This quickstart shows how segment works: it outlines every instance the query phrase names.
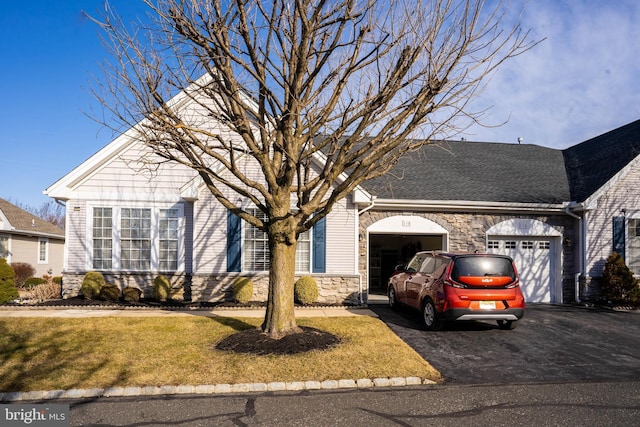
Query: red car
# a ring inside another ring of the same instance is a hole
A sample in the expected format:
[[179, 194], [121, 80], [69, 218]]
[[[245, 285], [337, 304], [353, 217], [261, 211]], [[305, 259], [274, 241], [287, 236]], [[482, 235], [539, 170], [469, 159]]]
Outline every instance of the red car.
[[418, 252], [407, 266], [398, 266], [393, 276], [389, 279], [388, 288], [389, 306], [395, 308], [399, 305], [405, 305], [421, 311], [424, 324], [428, 330], [439, 330], [447, 320], [495, 320], [501, 329], [515, 329], [518, 320], [523, 317], [525, 308], [524, 298], [520, 288], [518, 274], [512, 259], [507, 256], [492, 254], [464, 253], [437, 252]]

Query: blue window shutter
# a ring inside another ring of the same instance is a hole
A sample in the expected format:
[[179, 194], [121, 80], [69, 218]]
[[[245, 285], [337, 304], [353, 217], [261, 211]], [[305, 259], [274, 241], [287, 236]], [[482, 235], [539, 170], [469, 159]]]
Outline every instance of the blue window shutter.
[[241, 219], [228, 210], [227, 213], [227, 272], [241, 272], [241, 226], [242, 228]]
[[613, 251], [617, 253], [621, 256], [624, 261], [625, 257], [625, 217], [613, 217]]
[[326, 218], [322, 218], [313, 226], [313, 249], [312, 272], [315, 273], [324, 273], [326, 270]]

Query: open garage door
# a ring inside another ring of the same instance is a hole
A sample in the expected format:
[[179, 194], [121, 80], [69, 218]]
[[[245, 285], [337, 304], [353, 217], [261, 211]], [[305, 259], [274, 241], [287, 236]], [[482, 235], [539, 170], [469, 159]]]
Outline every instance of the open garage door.
[[407, 263], [417, 251], [428, 250], [439, 250], [446, 249], [448, 235], [445, 229], [434, 222], [422, 217], [397, 215], [383, 219], [373, 224], [367, 230], [368, 248], [368, 260], [367, 273], [370, 294], [386, 294], [386, 287], [389, 277], [393, 274], [395, 265]]
[[514, 219], [505, 222], [491, 228], [487, 233], [487, 252], [507, 255], [513, 258], [520, 277], [521, 287], [526, 302], [537, 303], [560, 302], [561, 297], [556, 282], [557, 273], [556, 269], [557, 249], [560, 233], [549, 226], [539, 221], [532, 220]]

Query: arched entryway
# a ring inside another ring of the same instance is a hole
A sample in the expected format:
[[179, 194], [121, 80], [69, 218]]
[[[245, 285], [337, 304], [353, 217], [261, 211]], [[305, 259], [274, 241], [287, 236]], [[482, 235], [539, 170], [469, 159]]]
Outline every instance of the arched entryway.
[[379, 220], [367, 228], [367, 278], [369, 293], [376, 294], [385, 294], [387, 281], [393, 272], [396, 265], [406, 263], [419, 250], [446, 250], [448, 246], [448, 232], [440, 225], [426, 218], [410, 215], [396, 215]]

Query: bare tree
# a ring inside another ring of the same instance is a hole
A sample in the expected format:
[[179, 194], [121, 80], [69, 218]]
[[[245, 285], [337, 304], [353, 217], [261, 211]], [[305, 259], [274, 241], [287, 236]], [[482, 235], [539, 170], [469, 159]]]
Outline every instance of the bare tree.
[[[482, 112], [468, 112], [470, 102], [501, 63], [535, 45], [515, 21], [506, 25], [503, 4], [478, 0], [269, 0], [144, 0], [151, 13], [136, 23], [124, 22], [108, 4], [98, 20], [115, 61], [105, 63], [105, 77], [94, 86], [95, 96], [113, 114], [120, 129], [134, 127], [140, 139], [165, 161], [181, 163], [195, 170], [218, 201], [241, 219], [267, 233], [270, 253], [268, 306], [262, 330], [276, 338], [298, 331], [294, 314], [294, 277], [296, 242], [300, 234], [309, 229], [363, 181], [385, 174], [402, 155], [436, 139], [449, 137], [481, 118]], [[239, 158], [248, 156], [263, 176], [258, 181], [238, 167]], [[197, 118], [173, 98], [179, 92], [200, 110]], [[262, 213], [257, 216], [236, 201], [239, 195]], [[242, 144], [231, 144], [230, 132], [241, 138]], [[219, 131], [212, 123], [222, 124], [228, 132]]]

